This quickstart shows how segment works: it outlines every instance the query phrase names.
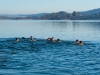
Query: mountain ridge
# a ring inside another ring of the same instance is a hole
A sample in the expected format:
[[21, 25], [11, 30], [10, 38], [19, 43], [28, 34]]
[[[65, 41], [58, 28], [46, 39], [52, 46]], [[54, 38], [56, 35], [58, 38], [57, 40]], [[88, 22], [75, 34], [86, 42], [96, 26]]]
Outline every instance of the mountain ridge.
[[94, 9], [86, 11], [78, 12], [74, 11], [71, 13], [65, 12], [67, 11], [62, 11], [51, 13], [45, 13], [31, 14], [2, 14], [0, 15], [0, 19], [12, 19], [16, 20], [21, 19], [28, 19], [41, 20], [60, 20], [64, 19], [69, 20], [69, 19], [72, 20], [76, 20], [89, 19], [100, 19], [100, 8], [96, 9]]
[[[26, 16], [35, 16], [39, 17], [43, 16], [47, 14], [51, 14], [49, 13], [40, 13], [36, 14], [0, 14], [0, 16], [7, 16], [11, 17], [9, 16], [13, 17]], [[86, 14], [90, 14], [91, 16], [91, 14], [100, 13], [100, 8], [96, 8], [98, 9], [95, 9], [84, 11], [79, 12], [81, 11], [77, 12], [80, 13], [82, 15]]]
[[88, 14], [88, 15], [91, 14], [89, 15], [100, 13], [100, 8], [96, 9], [94, 9], [85, 11], [79, 12], [81, 15]]

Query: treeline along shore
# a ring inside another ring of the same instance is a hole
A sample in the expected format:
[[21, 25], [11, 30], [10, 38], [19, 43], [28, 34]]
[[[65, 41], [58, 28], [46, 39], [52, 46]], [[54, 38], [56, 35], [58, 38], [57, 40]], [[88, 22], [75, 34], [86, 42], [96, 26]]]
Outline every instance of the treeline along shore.
[[52, 13], [46, 13], [34, 14], [22, 15], [18, 14], [20, 15], [0, 15], [0, 20], [9, 20], [7, 19], [14, 20], [21, 20], [19, 19], [27, 20], [31, 20], [29, 19], [34, 20], [100, 20], [100, 8], [98, 9], [96, 9], [83, 12], [78, 12], [74, 11], [71, 13], [70, 13], [63, 11]]

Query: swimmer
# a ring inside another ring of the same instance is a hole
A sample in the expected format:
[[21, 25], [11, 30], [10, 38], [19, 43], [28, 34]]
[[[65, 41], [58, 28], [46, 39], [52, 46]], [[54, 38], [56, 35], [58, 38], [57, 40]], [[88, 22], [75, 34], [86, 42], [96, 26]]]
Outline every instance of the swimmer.
[[76, 40], [76, 44], [79, 44], [79, 40], [77, 38]]
[[52, 38], [47, 38], [47, 40], [50, 40]]
[[81, 41], [79, 41], [79, 45], [81, 45], [82, 47], [83, 43], [82, 41]]
[[19, 41], [17, 37], [15, 41], [18, 42]]
[[25, 39], [25, 37], [22, 37], [22, 39]]
[[54, 37], [53, 37], [49, 39], [51, 40], [49, 41], [55, 42]]
[[59, 39], [57, 39], [57, 42], [61, 42], [61, 40]]
[[32, 36], [30, 36], [30, 40], [33, 41], [35, 41]]

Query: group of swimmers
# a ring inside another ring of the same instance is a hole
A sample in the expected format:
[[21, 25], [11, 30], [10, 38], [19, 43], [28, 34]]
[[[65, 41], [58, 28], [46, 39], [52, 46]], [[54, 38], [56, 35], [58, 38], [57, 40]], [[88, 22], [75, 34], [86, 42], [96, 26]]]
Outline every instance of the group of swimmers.
[[79, 45], [83, 45], [83, 42], [78, 40], [77, 38], [76, 40], [76, 44]]
[[[31, 35], [30, 37], [30, 41], [35, 41], [33, 37]], [[17, 37], [15, 41], [18, 42], [19, 42], [19, 39]], [[22, 39], [25, 39], [25, 37], [22, 37]]]
[[[48, 38], [46, 39], [52, 42], [61, 42], [61, 40], [59, 39], [55, 40], [54, 37], [50, 37], [52, 38]], [[78, 40], [77, 38], [76, 40], [76, 44], [79, 45], [83, 45], [83, 42]], [[30, 37], [30, 41], [35, 41], [35, 40], [31, 35]], [[18, 42], [19, 40], [17, 37], [15, 41]], [[23, 36], [22, 39], [25, 39]]]
[[[52, 42], [56, 42], [54, 41], [61, 42], [61, 40], [59, 39], [55, 40], [54, 37], [53, 37], [46, 39]], [[31, 35], [30, 37], [30, 41], [35, 41], [35, 40]], [[18, 42], [19, 40], [17, 37], [15, 41]], [[25, 39], [23, 36], [22, 39]]]
[[[55, 42], [54, 37], [46, 39], [50, 41], [52, 42]], [[61, 40], [59, 39], [56, 40], [57, 42], [61, 42]]]

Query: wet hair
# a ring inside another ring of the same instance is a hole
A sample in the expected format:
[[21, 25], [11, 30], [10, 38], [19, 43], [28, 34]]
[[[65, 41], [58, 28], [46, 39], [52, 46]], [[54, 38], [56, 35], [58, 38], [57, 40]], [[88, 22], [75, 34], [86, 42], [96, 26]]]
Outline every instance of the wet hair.
[[75, 40], [78, 41], [78, 39]]
[[57, 39], [57, 42], [60, 42], [60, 39]]
[[15, 39], [18, 40], [18, 38]]
[[25, 39], [25, 37], [22, 37], [22, 39]]
[[57, 41], [60, 41], [60, 39], [57, 39]]
[[81, 43], [82, 43], [82, 41], [78, 42]]
[[16, 38], [16, 41], [18, 41], [18, 38]]

